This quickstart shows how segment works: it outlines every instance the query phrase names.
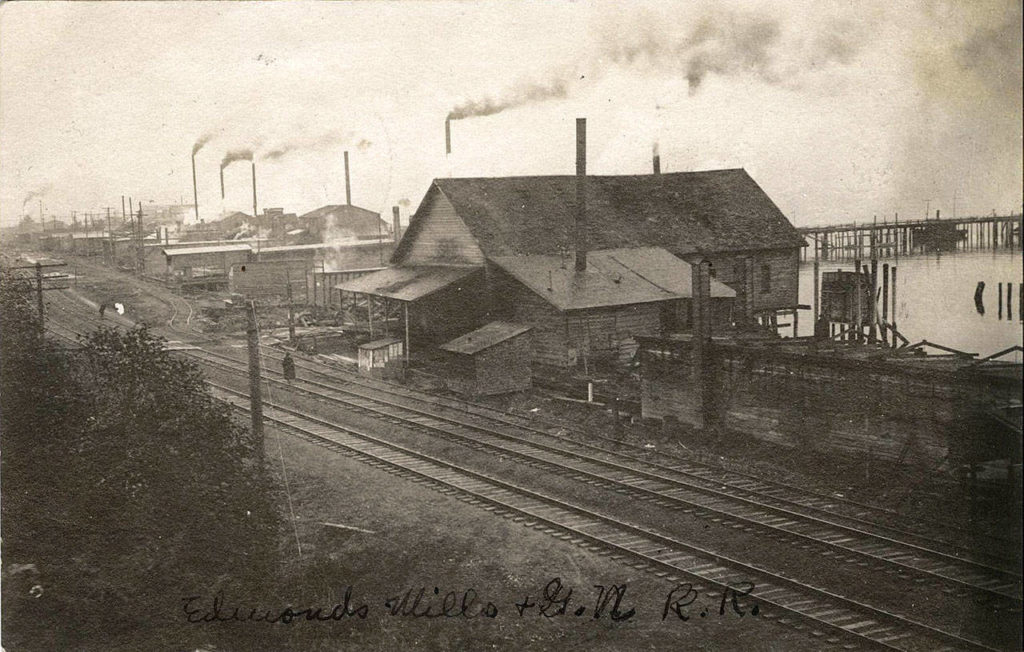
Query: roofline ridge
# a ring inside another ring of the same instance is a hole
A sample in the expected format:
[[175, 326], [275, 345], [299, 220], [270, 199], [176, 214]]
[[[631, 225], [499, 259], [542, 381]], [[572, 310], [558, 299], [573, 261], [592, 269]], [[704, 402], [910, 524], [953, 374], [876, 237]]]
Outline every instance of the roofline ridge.
[[[648, 173], [636, 174], [588, 174], [587, 178], [618, 178], [641, 177], [660, 177], [729, 172], [746, 172], [745, 168], [741, 167], [725, 168], [668, 172], [663, 172], [659, 174]], [[551, 175], [518, 175], [463, 177], [435, 177], [432, 182], [434, 184], [447, 181], [468, 181], [530, 179], [558, 179], [562, 178], [571, 179], [575, 178], [576, 174], [555, 174]]]

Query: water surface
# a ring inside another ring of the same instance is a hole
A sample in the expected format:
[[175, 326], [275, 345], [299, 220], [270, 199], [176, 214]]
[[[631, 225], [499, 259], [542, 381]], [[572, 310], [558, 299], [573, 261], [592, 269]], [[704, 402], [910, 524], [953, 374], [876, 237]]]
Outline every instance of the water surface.
[[[879, 285], [882, 277], [882, 263], [898, 268], [896, 321], [899, 331], [912, 342], [924, 340], [985, 356], [1024, 342], [1024, 325], [1021, 321], [1020, 288], [1024, 276], [1021, 253], [1002, 250], [921, 255], [879, 260]], [[800, 265], [800, 295], [802, 303], [810, 304], [813, 293], [813, 267], [811, 261]], [[802, 310], [799, 316], [799, 335], [810, 335], [814, 332], [811, 311]], [[841, 270], [853, 271], [853, 261], [823, 262], [820, 267], [821, 272]], [[975, 303], [975, 292], [979, 281], [986, 283], [982, 301], [984, 315], [979, 312]], [[1012, 284], [1011, 306], [1007, 307], [1007, 283]], [[1021, 361], [1022, 355], [1018, 352], [1005, 359]], [[997, 301], [1002, 282], [1002, 302]], [[790, 334], [792, 329], [782, 329], [783, 334]]]

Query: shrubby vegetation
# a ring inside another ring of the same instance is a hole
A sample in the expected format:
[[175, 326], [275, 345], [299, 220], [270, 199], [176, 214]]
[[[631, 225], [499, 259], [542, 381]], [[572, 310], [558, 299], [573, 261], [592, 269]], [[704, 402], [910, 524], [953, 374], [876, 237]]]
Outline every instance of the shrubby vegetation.
[[[91, 333], [74, 352], [56, 346], [40, 334], [31, 286], [0, 269], [0, 444], [2, 448], [3, 636], [5, 649], [142, 649], [185, 645], [189, 630], [181, 625], [181, 596], [211, 593], [228, 584], [233, 595], [260, 594], [274, 575], [278, 526], [270, 482], [247, 430], [231, 420], [229, 410], [208, 394], [195, 366], [169, 355], [160, 339], [142, 327], [123, 334], [107, 328]], [[11, 574], [21, 564], [35, 567]]]

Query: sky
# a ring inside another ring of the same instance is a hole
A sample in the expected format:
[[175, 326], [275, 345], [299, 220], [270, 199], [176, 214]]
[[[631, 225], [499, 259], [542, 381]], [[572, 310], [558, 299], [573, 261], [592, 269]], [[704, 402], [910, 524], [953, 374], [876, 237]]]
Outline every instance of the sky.
[[[1022, 33], [1020, 1], [719, 1], [711, 2], [428, 2], [236, 3], [216, 2], [17, 2], [0, 6], [0, 224], [14, 225], [25, 213], [69, 220], [71, 212], [120, 211], [121, 196], [158, 203], [192, 202], [192, 153], [195, 145], [200, 217], [211, 221], [224, 211], [252, 211], [250, 164], [243, 160], [224, 167], [225, 198], [220, 198], [220, 167], [227, 153], [250, 150], [255, 158], [258, 205], [300, 213], [345, 200], [343, 152], [350, 151], [353, 203], [388, 215], [399, 204], [405, 222], [435, 178], [574, 173], [575, 118], [587, 117], [589, 174], [650, 174], [653, 142], [659, 142], [663, 172], [745, 167], [795, 225], [920, 217], [939, 208], [945, 216], [1022, 210]], [[444, 122], [451, 115], [452, 153], [445, 153]]]

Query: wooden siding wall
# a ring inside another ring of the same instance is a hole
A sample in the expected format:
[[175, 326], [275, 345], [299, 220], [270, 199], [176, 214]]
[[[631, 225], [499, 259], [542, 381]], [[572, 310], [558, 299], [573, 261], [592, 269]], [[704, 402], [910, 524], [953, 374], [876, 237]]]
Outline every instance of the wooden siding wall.
[[492, 275], [493, 294], [501, 303], [496, 306], [495, 316], [533, 327], [532, 335], [533, 361], [539, 364], [560, 367], [582, 365], [585, 357], [590, 361], [628, 358], [636, 351], [634, 337], [659, 335], [662, 327], [662, 303], [658, 302], [563, 312], [557, 309], [501, 271], [495, 271]]
[[409, 307], [410, 334], [419, 344], [447, 341], [477, 328], [485, 323], [488, 316], [489, 298], [484, 280], [484, 273], [480, 271], [446, 287], [411, 303]]
[[448, 388], [461, 394], [474, 396], [499, 394], [526, 390], [530, 388], [532, 375], [531, 362], [531, 336], [527, 332], [495, 345], [473, 355], [448, 353], [450, 361], [446, 381]]
[[432, 191], [432, 198], [416, 219], [420, 222], [410, 249], [399, 263], [407, 265], [443, 265], [484, 264], [485, 260], [482, 252], [466, 226], [458, 216], [450, 202], [440, 192]]
[[[862, 362], [854, 363], [829, 356], [774, 356], [770, 350], [736, 347], [717, 347], [713, 367], [713, 403], [723, 426], [780, 445], [867, 456], [935, 467], [948, 455], [955, 466], [975, 455], [998, 457], [1000, 442], [999, 428], [985, 427], [987, 410], [1021, 392], [1020, 380], [994, 380], [936, 371], [911, 376], [901, 370]], [[703, 422], [698, 388], [702, 385], [695, 372], [689, 343], [672, 343], [673, 352], [667, 356], [644, 349], [641, 355], [642, 416], [662, 418], [670, 415], [697, 428]]]
[[648, 303], [573, 311], [566, 313], [565, 319], [568, 343], [576, 349], [580, 357], [587, 355], [591, 361], [595, 359], [614, 360], [628, 360], [636, 351], [635, 336], [655, 336], [661, 332], [661, 307], [659, 303]]
[[483, 394], [494, 394], [528, 390], [531, 385], [532, 370], [531, 365], [531, 333], [526, 332], [496, 345], [477, 354], [475, 371], [478, 391]]
[[567, 355], [568, 344], [564, 316], [545, 301], [497, 268], [492, 268], [492, 294], [497, 302], [495, 316], [513, 322], [532, 326], [532, 360], [537, 363], [562, 367], [568, 366]]
[[[248, 262], [250, 255], [249, 250], [196, 254], [178, 255], [171, 258], [162, 255], [164, 263], [161, 267], [165, 268], [170, 274], [190, 268], [205, 268], [218, 271], [226, 275], [232, 264]], [[156, 268], [150, 272], [157, 272]]]
[[[743, 288], [743, 273], [745, 261], [749, 257], [753, 262], [754, 288], [753, 307], [754, 311], [778, 310], [795, 307], [799, 302], [798, 277], [800, 248], [768, 250], [734, 253], [711, 254], [703, 257], [712, 263], [715, 279], [729, 286], [742, 296]], [[762, 277], [762, 268], [765, 264], [769, 265], [771, 274], [770, 287], [766, 293]], [[692, 255], [684, 257], [688, 262], [696, 263], [701, 257]]]
[[242, 294], [248, 297], [267, 299], [272, 297], [280, 299], [287, 297], [287, 286], [290, 280], [293, 302], [297, 304], [305, 302], [308, 292], [308, 280], [312, 267], [311, 261], [304, 260], [276, 261], [232, 263], [229, 279], [229, 288], [231, 292]]

